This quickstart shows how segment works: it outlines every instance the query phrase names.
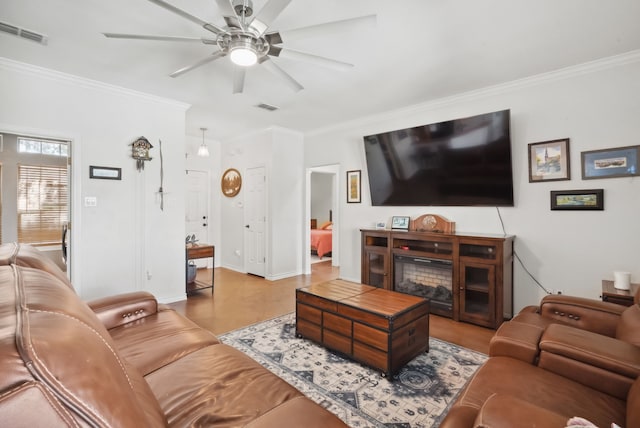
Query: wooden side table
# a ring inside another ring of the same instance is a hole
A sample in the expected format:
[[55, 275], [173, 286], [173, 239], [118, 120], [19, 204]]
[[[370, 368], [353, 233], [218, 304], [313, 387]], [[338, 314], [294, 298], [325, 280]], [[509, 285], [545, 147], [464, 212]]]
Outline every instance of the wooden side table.
[[187, 295], [202, 289], [211, 288], [213, 294], [214, 280], [214, 268], [212, 271], [211, 284], [200, 282], [196, 280], [190, 283], [188, 281], [188, 264], [191, 259], [212, 258], [212, 267], [215, 263], [215, 248], [213, 245], [201, 244], [188, 244], [186, 247], [186, 258], [185, 275], [186, 291]]
[[614, 281], [608, 280], [602, 280], [602, 301], [609, 302], [621, 305], [628, 306], [632, 306], [634, 302], [634, 297], [640, 287], [640, 284], [630, 284], [630, 290], [619, 290], [614, 287]]

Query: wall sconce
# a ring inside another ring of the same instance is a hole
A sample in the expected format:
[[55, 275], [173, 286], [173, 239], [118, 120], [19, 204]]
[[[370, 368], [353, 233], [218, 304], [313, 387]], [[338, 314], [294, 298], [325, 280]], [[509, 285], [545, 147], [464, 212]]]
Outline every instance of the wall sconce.
[[197, 156], [202, 157], [208, 157], [210, 156], [208, 147], [205, 143], [204, 138], [204, 134], [207, 129], [208, 128], [201, 127], [202, 135], [202, 143], [199, 147], [197, 152]]

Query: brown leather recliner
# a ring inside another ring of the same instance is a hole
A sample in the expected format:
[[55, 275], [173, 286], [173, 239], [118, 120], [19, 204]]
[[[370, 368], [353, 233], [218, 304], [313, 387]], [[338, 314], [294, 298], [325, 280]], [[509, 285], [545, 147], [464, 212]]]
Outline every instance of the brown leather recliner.
[[609, 427], [612, 421], [623, 427], [640, 426], [640, 315], [639, 292], [635, 297], [635, 304], [630, 307], [570, 296], [546, 296], [538, 307], [526, 307], [509, 322], [503, 323], [491, 340], [489, 360], [481, 367], [459, 397], [442, 424], [441, 428], [462, 427], [565, 427], [569, 418], [580, 415], [602, 428]]
[[150, 427], [237, 426], [270, 427], [291, 426], [346, 427], [337, 417], [305, 397], [296, 389], [241, 352], [220, 342], [211, 334], [170, 309], [158, 304], [150, 294], [141, 292], [102, 299], [89, 305], [81, 301], [65, 278], [47, 272], [52, 268], [32, 247], [0, 246], [0, 426], [58, 427]]

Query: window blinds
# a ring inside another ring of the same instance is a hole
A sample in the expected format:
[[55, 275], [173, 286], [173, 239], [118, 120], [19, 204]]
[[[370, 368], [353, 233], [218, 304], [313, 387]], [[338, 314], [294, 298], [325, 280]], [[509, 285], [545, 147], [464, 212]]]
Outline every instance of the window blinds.
[[22, 243], [28, 243], [36, 245], [45, 245], [60, 243], [62, 225], [67, 221], [68, 188], [67, 171], [66, 167], [46, 166], [18, 165], [18, 194], [17, 198], [18, 216], [18, 241]]

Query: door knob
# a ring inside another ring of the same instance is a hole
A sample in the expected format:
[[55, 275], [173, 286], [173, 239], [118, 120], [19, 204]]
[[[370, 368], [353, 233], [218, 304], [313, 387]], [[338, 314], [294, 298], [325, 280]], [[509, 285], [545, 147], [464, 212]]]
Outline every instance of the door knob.
[[249, 229], [250, 226], [249, 225], [245, 225], [245, 228]]

